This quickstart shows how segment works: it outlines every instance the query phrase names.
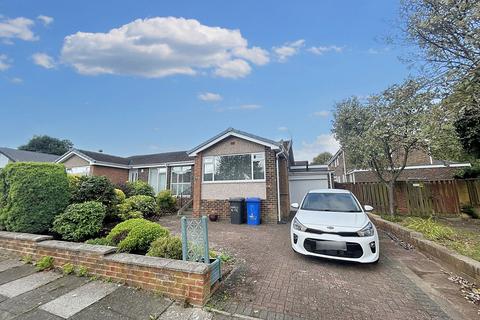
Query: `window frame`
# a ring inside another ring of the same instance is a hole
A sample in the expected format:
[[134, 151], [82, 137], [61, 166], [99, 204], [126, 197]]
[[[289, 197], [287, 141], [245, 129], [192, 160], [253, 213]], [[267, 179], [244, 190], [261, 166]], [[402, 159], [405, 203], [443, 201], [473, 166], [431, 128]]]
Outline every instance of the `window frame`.
[[[244, 153], [227, 154], [204, 156], [202, 159], [202, 183], [209, 184], [232, 183], [247, 183], [266, 182], [266, 152], [248, 152]], [[245, 155], [250, 155], [251, 173], [251, 179], [247, 180], [215, 180], [215, 167], [217, 162], [215, 158], [217, 157], [230, 156], [243, 156]], [[254, 179], [254, 170], [253, 161], [261, 161], [263, 160], [263, 179]], [[211, 181], [205, 179], [205, 159], [211, 159], [213, 160], [207, 164], [213, 165], [212, 177]], [[254, 156], [261, 156], [264, 158], [261, 160], [254, 160]]]
[[[185, 166], [172, 166], [170, 172], [170, 182], [169, 189], [172, 193], [172, 196], [177, 197], [181, 195], [185, 190], [184, 188], [187, 184], [190, 188], [190, 195], [188, 195], [184, 194], [183, 197], [191, 197], [193, 191], [192, 188], [193, 170], [192, 166], [188, 165], [183, 165]], [[190, 170], [190, 181], [188, 182], [178, 182], [178, 173], [175, 173], [174, 170], [176, 168], [181, 168], [182, 172], [186, 167], [188, 169], [184, 170], [186, 171], [181, 173], [182, 175], [186, 172]], [[177, 187], [177, 191], [174, 195], [172, 185], [176, 185]], [[178, 193], [178, 186], [182, 184], [182, 192]], [[176, 175], [177, 180], [175, 183], [173, 180], [173, 176], [174, 172]]]
[[[168, 175], [167, 171], [167, 167], [163, 166], [159, 166], [161, 167], [154, 167], [148, 168], [148, 175], [147, 182], [154, 190], [156, 194], [160, 192], [168, 189], [167, 183]], [[156, 170], [157, 187], [153, 186], [153, 182], [151, 180], [151, 171]], [[164, 174], [165, 176], [165, 184], [164, 189], [160, 189], [160, 175], [161, 175]], [[156, 192], [155, 189], [159, 189]]]

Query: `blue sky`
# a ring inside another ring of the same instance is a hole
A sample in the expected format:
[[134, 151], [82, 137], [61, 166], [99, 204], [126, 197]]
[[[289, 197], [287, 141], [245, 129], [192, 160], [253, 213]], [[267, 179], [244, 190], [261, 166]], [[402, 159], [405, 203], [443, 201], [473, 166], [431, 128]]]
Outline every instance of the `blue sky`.
[[260, 1], [256, 0], [228, 1], [12, 1], [0, 2], [0, 146], [18, 147], [35, 134], [44, 134], [72, 140], [76, 147], [119, 155], [153, 153], [191, 148], [228, 127], [233, 127], [273, 139], [293, 138], [296, 158], [310, 159], [315, 154], [324, 150], [335, 151], [336, 145], [330, 134], [332, 117], [331, 112], [334, 102], [353, 95], [368, 96], [406, 78], [409, 71], [399, 60], [401, 48], [386, 45], [381, 38], [394, 31], [393, 23], [397, 17], [398, 1]]

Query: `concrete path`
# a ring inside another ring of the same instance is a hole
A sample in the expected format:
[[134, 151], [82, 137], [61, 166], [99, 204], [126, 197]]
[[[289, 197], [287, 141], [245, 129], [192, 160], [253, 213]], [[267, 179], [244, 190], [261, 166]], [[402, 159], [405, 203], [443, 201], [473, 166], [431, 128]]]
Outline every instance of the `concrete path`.
[[33, 266], [24, 264], [0, 251], [0, 320], [60, 320], [64, 319], [81, 320], [93, 319], [104, 320], [131, 320], [135, 319], [150, 320], [205, 320], [216, 319], [213, 314], [198, 308], [184, 308], [167, 299], [160, 297], [148, 292], [110, 283], [72, 276], [64, 276], [59, 273], [51, 271], [45, 272], [36, 272]]

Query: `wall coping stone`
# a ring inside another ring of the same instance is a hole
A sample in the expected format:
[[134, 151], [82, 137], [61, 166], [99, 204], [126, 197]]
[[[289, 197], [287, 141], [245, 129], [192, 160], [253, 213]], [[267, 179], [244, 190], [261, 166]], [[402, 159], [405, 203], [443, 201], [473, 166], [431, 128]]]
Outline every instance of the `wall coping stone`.
[[189, 273], [204, 274], [208, 271], [208, 265], [201, 263], [178, 260], [165, 259], [163, 258], [124, 253], [116, 253], [118, 254], [113, 254], [106, 257], [104, 259], [114, 262], [137, 265], [138, 266], [157, 268], [162, 268]]
[[4, 231], [0, 231], [0, 238], [3, 238], [15, 240], [23, 240], [35, 242], [40, 242], [53, 239], [53, 237], [48, 235], [42, 235], [25, 233], [11, 232]]
[[59, 249], [79, 252], [81, 251], [101, 255], [106, 255], [111, 253], [116, 252], [117, 248], [116, 247], [100, 245], [96, 245], [81, 243], [69, 242], [65, 241], [53, 240], [41, 241], [43, 242], [38, 243], [38, 247], [42, 247], [54, 249]]

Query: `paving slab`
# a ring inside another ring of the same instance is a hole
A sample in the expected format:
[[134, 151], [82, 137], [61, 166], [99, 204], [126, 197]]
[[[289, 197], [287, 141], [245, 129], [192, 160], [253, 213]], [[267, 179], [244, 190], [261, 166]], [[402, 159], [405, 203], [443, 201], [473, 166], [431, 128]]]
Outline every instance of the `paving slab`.
[[0, 262], [0, 272], [16, 267], [22, 266], [23, 264], [21, 261], [13, 259], [9, 259], [1, 261]]
[[2, 272], [0, 272], [0, 285], [26, 276], [37, 272], [35, 268], [31, 265], [24, 265], [22, 266], [17, 267], [9, 269], [8, 269]]
[[20, 315], [28, 312], [37, 307], [55, 299], [85, 284], [88, 280], [85, 278], [70, 276], [66, 276], [58, 279], [36, 289], [0, 303], [0, 309], [16, 315]]
[[62, 275], [54, 272], [38, 272], [40, 273], [35, 273], [4, 284], [0, 286], [0, 295], [2, 295], [11, 298], [18, 296], [26, 292], [33, 290], [57, 279], [63, 276]]
[[62, 296], [39, 307], [41, 309], [63, 318], [68, 318], [100, 300], [117, 289], [118, 289], [119, 285], [110, 283], [106, 283], [98, 281], [94, 281], [86, 284]]
[[184, 308], [177, 304], [172, 304], [157, 320], [210, 320], [213, 318], [213, 314], [199, 308]]
[[[26, 314], [23, 314], [19, 317], [13, 319], [15, 320], [63, 320], [63, 318], [57, 316], [43, 310], [37, 309], [35, 309], [30, 312]], [[94, 319], [96, 318], [91, 318]]]

